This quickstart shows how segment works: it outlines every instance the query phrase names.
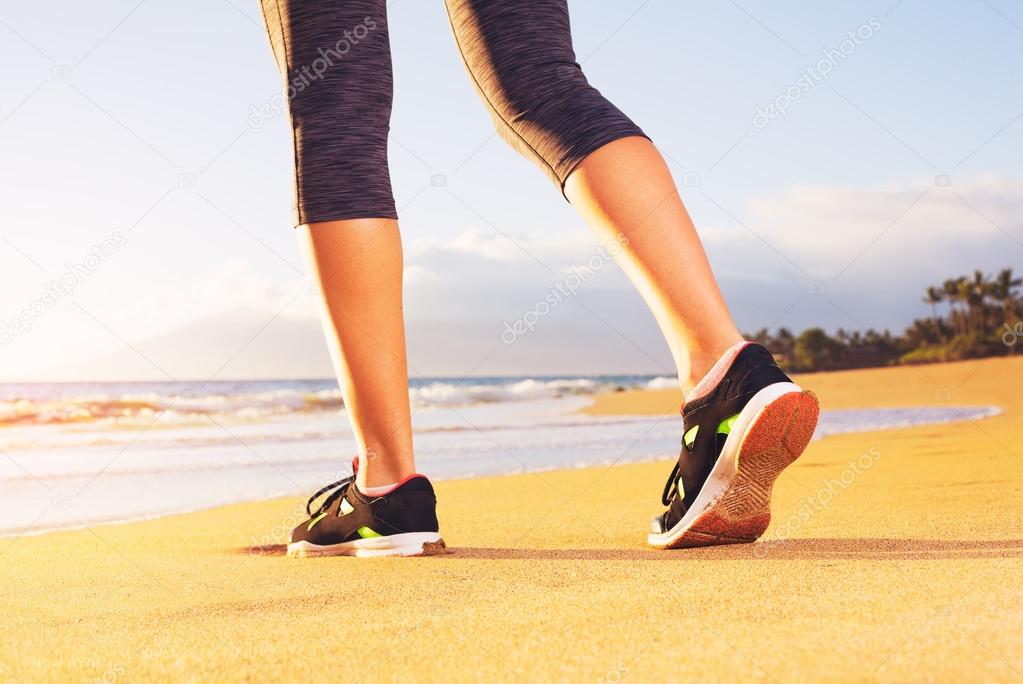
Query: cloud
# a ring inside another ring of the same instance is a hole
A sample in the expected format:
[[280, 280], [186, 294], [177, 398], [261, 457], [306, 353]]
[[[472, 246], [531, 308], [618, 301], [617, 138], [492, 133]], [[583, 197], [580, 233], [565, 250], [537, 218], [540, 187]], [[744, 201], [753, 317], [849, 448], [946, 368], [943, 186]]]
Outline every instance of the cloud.
[[406, 287], [424, 284], [432, 281], [436, 281], [438, 277], [436, 273], [423, 266], [412, 264], [405, 266], [403, 276], [403, 281]]
[[[901, 329], [915, 317], [928, 313], [920, 299], [926, 286], [978, 268], [988, 272], [1021, 263], [1023, 248], [1023, 181], [985, 175], [940, 186], [927, 179], [874, 187], [798, 185], [726, 210], [745, 224], [741, 226], [712, 204], [700, 212], [701, 232], [730, 307], [741, 328], [748, 331], [764, 326]], [[406, 243], [406, 313], [414, 374], [506, 373], [664, 372], [671, 362], [652, 317], [621, 271], [610, 263], [594, 272], [554, 308], [540, 304], [574, 267], [585, 265], [602, 247], [586, 230], [528, 230], [504, 233], [476, 227], [447, 240], [426, 237]], [[126, 289], [120, 282], [116, 301], [98, 294], [79, 300], [119, 334], [178, 375], [212, 371], [253, 334], [260, 337], [225, 371], [229, 376], [329, 374], [314, 296], [297, 296], [304, 284], [298, 275], [270, 278], [243, 260], [231, 260], [186, 282], [161, 282]], [[7, 350], [13, 368], [36, 377], [52, 377], [57, 357], [69, 375], [94, 377], [98, 369], [143, 375], [153, 373], [125, 347], [107, 332], [68, 305], [64, 324], [58, 311], [41, 322], [28, 343]], [[550, 308], [512, 345], [501, 342], [505, 324]], [[74, 329], [77, 344], [69, 351], [63, 339]]]
[[851, 328], [870, 327], [900, 330], [914, 318], [927, 313], [920, 300], [925, 287], [978, 268], [988, 272], [1020, 263], [1023, 251], [1023, 181], [992, 176], [981, 176], [969, 179], [951, 179], [951, 184], [936, 183], [934, 178], [873, 187], [795, 185], [778, 196], [757, 198], [744, 207], [726, 208], [744, 224], [740, 225], [712, 206], [705, 214], [721, 223], [700, 229], [732, 310], [744, 330], [780, 324], [797, 329], [814, 325]]
[[267, 277], [254, 269], [249, 261], [242, 259], [233, 259], [183, 282], [160, 282], [147, 289], [142, 289], [131, 301], [131, 306], [124, 310], [125, 334], [148, 337], [170, 331], [199, 319], [213, 317], [224, 312], [242, 310], [264, 313], [269, 316], [279, 312], [281, 316], [292, 318], [315, 318], [317, 313], [311, 297], [294, 298], [302, 291], [303, 279], [297, 276], [284, 281]]
[[[197, 377], [224, 360], [219, 352], [235, 338], [225, 332], [231, 322], [245, 321], [236, 325], [238, 333], [252, 335], [269, 322], [304, 329], [319, 329], [316, 298], [301, 294], [303, 282], [297, 275], [275, 280], [259, 272], [245, 259], [234, 259], [186, 279], [139, 278], [135, 272], [115, 274], [112, 270], [101, 270], [73, 294], [39, 319], [33, 329], [3, 347], [6, 362], [0, 372], [0, 378], [12, 380], [44, 380], [147, 377], [166, 379], [133, 349], [151, 349], [162, 358], [175, 360], [160, 362], [173, 376]], [[187, 374], [189, 353], [197, 374]], [[199, 346], [184, 343], [193, 338]], [[208, 345], [209, 353], [202, 352], [202, 345]], [[171, 354], [175, 347], [183, 351]]]
[[69, 377], [80, 376], [85, 379], [126, 380], [140, 379], [165, 380], [172, 378], [182, 380], [294, 378], [330, 377], [332, 369], [319, 322], [312, 319], [290, 319], [268, 315], [266, 310], [233, 309], [192, 321], [168, 333], [155, 336], [128, 347], [113, 345], [84, 364], [66, 370]]
[[602, 248], [599, 242], [589, 231], [581, 230], [499, 232], [474, 228], [463, 231], [451, 239], [421, 238], [409, 241], [404, 247], [406, 271], [413, 271], [417, 278], [428, 273], [436, 279], [455, 277], [471, 287], [470, 275], [486, 277], [499, 274], [494, 267], [529, 274], [522, 282], [524, 286], [542, 279], [545, 272], [553, 279], [560, 273], [568, 272], [572, 266], [584, 264]]
[[[762, 198], [749, 203], [753, 219], [746, 225], [778, 252], [779, 258], [788, 259], [811, 276], [828, 280], [855, 268], [865, 273], [931, 273], [943, 275], [946, 268], [970, 269], [972, 264], [962, 265], [962, 255], [975, 253], [977, 247], [1009, 252], [1023, 248], [1023, 182], [987, 176], [945, 186], [932, 179], [878, 187], [792, 186], [779, 197]], [[747, 244], [758, 238], [746, 235]]]

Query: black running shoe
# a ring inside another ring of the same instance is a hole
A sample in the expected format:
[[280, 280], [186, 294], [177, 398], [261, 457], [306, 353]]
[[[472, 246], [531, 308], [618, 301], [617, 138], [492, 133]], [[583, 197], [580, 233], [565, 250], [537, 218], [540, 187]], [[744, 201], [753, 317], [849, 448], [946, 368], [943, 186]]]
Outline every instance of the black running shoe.
[[685, 404], [682, 410], [684, 430], [681, 454], [665, 486], [662, 502], [669, 510], [654, 519], [647, 543], [658, 548], [679, 548], [755, 541], [768, 527], [770, 520], [770, 495], [776, 477], [804, 451], [811, 439], [817, 423], [819, 408], [815, 396], [794, 384], [775, 363], [771, 354], [761, 345], [750, 343], [739, 352], [718, 384], [707, 393]]
[[[301, 557], [332, 556], [356, 556], [360, 557], [433, 555], [444, 553], [445, 545], [440, 535], [436, 512], [436, 498], [432, 485], [425, 476], [415, 475], [407, 478], [386, 495], [375, 497], [363, 495], [354, 484], [354, 475], [324, 487], [310, 498], [306, 507], [309, 518], [292, 531], [288, 551], [288, 556]], [[327, 494], [315, 511], [311, 505], [321, 496]]]

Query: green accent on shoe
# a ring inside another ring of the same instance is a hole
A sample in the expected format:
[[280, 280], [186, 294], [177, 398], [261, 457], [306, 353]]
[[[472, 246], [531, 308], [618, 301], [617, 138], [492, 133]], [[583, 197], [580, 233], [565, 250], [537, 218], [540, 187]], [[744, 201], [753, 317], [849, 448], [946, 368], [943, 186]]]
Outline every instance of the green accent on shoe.
[[379, 537], [383, 535], [381, 535], [372, 529], [367, 526], [363, 526], [357, 529], [357, 533], [363, 538]]
[[326, 510], [318, 515], [310, 521], [307, 527], [307, 531], [312, 529], [314, 525], [318, 523], [321, 519], [322, 520], [327, 514]]
[[683, 441], [686, 447], [691, 447], [694, 443], [699, 429], [699, 425], [695, 425], [695, 426], [686, 432], [683, 437]]
[[739, 416], [739, 414], [736, 414], [727, 418], [718, 425], [717, 432], [719, 434], [724, 434], [726, 435], [730, 433], [735, 423]]
[[342, 498], [341, 502], [339, 507], [340, 515], [346, 515], [350, 513], [355, 510], [353, 506], [348, 502], [346, 498]]

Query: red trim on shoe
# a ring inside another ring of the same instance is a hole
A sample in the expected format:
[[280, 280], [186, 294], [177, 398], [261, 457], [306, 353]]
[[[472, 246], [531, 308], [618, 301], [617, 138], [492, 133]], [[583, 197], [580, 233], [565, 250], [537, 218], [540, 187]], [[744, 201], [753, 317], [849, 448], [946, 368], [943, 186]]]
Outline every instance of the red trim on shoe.
[[[393, 491], [406, 483], [412, 479], [418, 477], [428, 479], [425, 475], [418, 473], [412, 473], [391, 486], [385, 491], [374, 496], [383, 496]], [[359, 457], [358, 455], [353, 458], [352, 465], [354, 475], [357, 475], [359, 466]], [[362, 493], [367, 496], [371, 496], [363, 492]]]
[[414, 473], [407, 476], [398, 482], [392, 487], [388, 490], [387, 494], [395, 490], [403, 485], [412, 479], [419, 477], [420, 478], [428, 479], [424, 474]]
[[414, 473], [405, 477], [398, 482], [393, 484], [383, 491], [377, 491], [377, 487], [370, 487], [370, 489], [374, 490], [372, 494], [364, 492], [360, 487], [359, 491], [363, 496], [374, 497], [381, 497], [391, 493], [412, 479], [419, 477], [420, 478], [428, 479], [424, 474]]

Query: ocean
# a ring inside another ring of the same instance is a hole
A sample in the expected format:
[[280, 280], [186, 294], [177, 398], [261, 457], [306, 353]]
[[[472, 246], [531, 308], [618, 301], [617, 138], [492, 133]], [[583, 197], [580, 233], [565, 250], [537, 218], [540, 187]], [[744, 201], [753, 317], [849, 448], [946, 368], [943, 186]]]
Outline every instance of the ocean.
[[[0, 384], [0, 535], [7, 536], [131, 520], [249, 500], [310, 494], [321, 485], [349, 474], [355, 445], [334, 380], [259, 380], [255, 381], [23, 384]], [[652, 376], [597, 376], [589, 377], [493, 377], [414, 379], [410, 387], [418, 469], [438, 480], [674, 458], [680, 438], [680, 418], [639, 416], [595, 417], [579, 413], [596, 393], [623, 389], [676, 387], [676, 379]], [[982, 418], [999, 413], [997, 407], [943, 407], [823, 411], [816, 438], [838, 433]]]

